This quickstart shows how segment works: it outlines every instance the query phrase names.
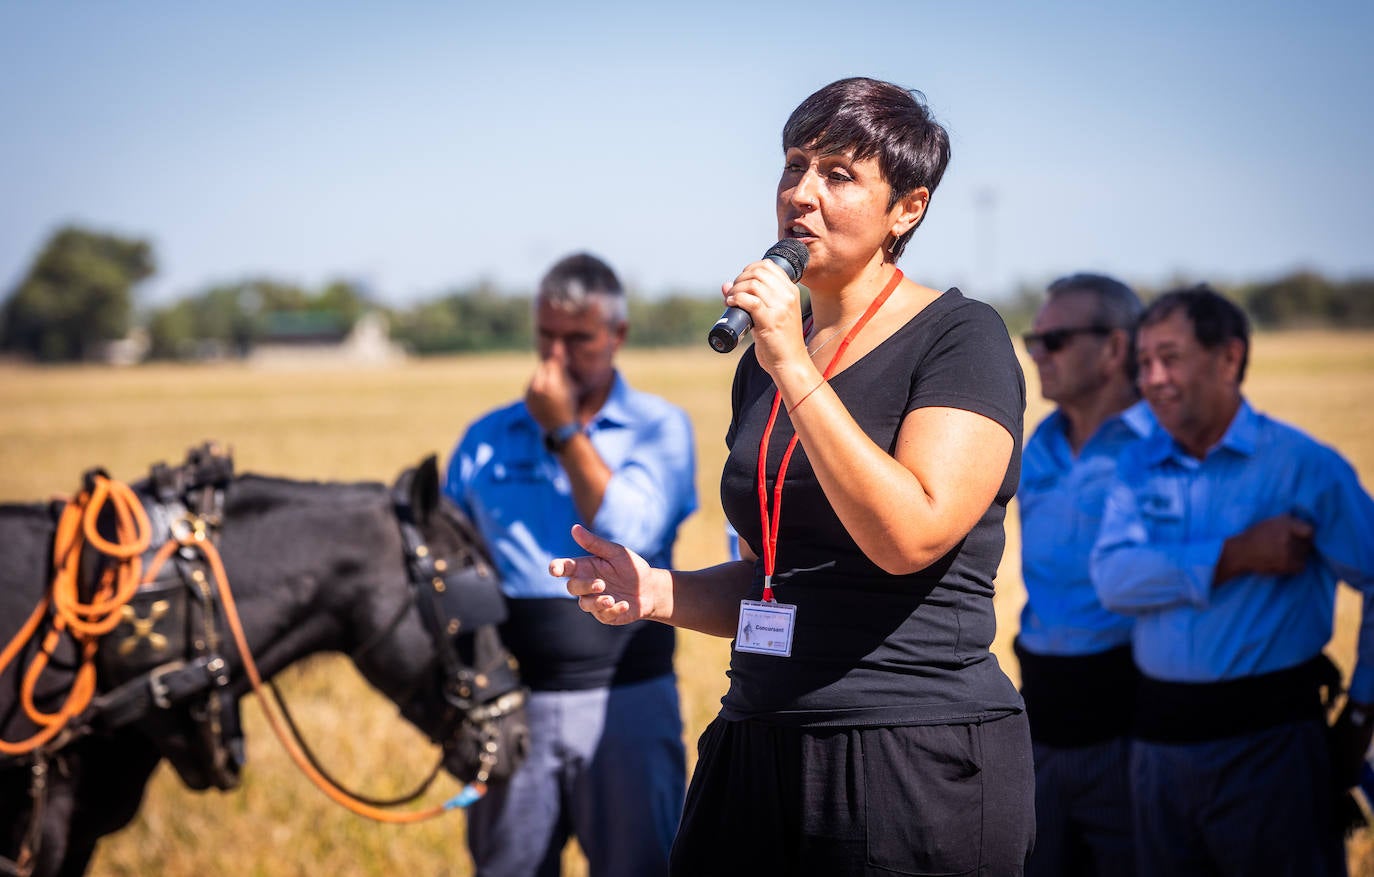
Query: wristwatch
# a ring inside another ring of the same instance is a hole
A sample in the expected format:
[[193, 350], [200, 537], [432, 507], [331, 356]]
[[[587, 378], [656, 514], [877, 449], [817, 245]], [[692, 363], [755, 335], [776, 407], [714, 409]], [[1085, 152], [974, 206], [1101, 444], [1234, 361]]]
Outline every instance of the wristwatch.
[[1368, 725], [1374, 717], [1371, 713], [1371, 709], [1368, 705], [1351, 702], [1348, 711], [1348, 715], [1352, 724], [1358, 728], [1362, 728]]
[[544, 434], [543, 443], [546, 449], [551, 453], [556, 454], [560, 453], [577, 433], [581, 431], [580, 425], [575, 421], [566, 424]]

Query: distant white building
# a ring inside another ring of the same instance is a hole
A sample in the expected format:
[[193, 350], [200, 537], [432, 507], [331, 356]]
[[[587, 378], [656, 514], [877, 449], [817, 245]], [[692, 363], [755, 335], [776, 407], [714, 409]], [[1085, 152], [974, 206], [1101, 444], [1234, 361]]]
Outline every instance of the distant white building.
[[124, 338], [103, 343], [95, 358], [105, 364], [124, 366], [135, 365], [145, 359], [150, 348], [150, 339], [147, 331], [140, 327], [133, 327]]
[[269, 323], [268, 330], [254, 345], [246, 360], [254, 366], [271, 367], [372, 366], [396, 363], [406, 359], [405, 351], [389, 338], [389, 326], [386, 316], [379, 311], [369, 311], [361, 316], [351, 327], [341, 325], [328, 315], [298, 314], [279, 314]]

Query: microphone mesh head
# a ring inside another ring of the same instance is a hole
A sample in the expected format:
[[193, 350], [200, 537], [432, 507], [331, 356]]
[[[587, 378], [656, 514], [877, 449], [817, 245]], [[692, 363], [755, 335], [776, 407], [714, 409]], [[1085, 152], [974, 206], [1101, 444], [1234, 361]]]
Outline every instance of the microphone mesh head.
[[809, 257], [809, 252], [804, 244], [794, 239], [787, 238], [777, 242], [765, 253], [764, 258], [780, 257], [790, 265], [793, 270], [788, 272], [790, 279], [795, 283], [800, 279], [805, 270]]

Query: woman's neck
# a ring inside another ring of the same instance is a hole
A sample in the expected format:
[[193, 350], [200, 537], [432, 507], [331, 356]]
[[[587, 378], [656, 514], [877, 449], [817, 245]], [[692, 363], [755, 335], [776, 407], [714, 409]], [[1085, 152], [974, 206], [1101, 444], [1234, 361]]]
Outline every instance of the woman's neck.
[[856, 320], [866, 309], [891, 279], [896, 266], [890, 262], [876, 260], [867, 264], [852, 277], [833, 283], [822, 282], [816, 286], [809, 286], [814, 329], [826, 329]]

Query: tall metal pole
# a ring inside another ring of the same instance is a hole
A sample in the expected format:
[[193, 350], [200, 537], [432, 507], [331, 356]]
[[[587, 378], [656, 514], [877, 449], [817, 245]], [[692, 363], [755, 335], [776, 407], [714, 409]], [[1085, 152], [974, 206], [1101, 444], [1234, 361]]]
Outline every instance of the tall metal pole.
[[975, 196], [976, 229], [975, 236], [975, 272], [979, 286], [974, 292], [975, 296], [981, 298], [996, 298], [1005, 290], [993, 289], [997, 284], [995, 273], [996, 269], [995, 252], [995, 212], [997, 204], [996, 190], [989, 185], [976, 189]]

